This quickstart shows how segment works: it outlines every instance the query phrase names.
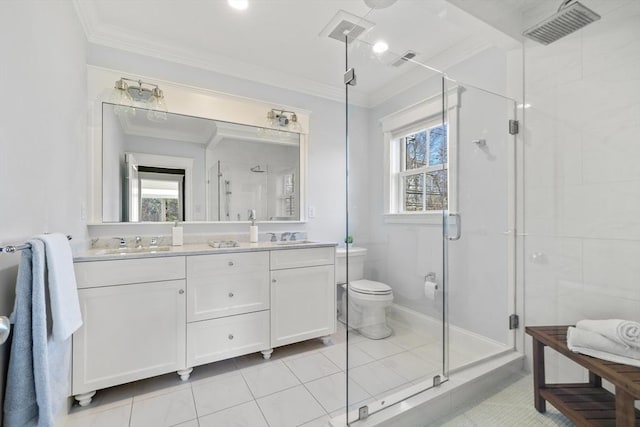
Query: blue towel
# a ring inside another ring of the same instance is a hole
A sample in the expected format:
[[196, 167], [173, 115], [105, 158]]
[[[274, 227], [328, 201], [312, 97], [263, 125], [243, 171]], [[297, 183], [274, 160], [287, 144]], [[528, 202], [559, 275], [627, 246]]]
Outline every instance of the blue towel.
[[41, 240], [30, 240], [31, 249], [23, 250], [17, 281], [15, 306], [11, 318], [14, 324], [12, 345], [10, 355], [4, 406], [4, 427], [50, 427], [54, 426], [50, 384], [49, 380], [50, 364], [49, 350], [47, 342], [47, 313], [45, 279], [45, 248]]

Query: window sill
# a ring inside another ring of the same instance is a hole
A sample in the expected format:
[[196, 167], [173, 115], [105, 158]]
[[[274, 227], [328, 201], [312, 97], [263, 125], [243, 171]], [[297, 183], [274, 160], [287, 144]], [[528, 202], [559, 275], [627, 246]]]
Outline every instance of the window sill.
[[384, 214], [383, 217], [384, 223], [391, 224], [414, 224], [437, 225], [441, 226], [443, 222], [443, 212], [432, 213], [404, 213]]

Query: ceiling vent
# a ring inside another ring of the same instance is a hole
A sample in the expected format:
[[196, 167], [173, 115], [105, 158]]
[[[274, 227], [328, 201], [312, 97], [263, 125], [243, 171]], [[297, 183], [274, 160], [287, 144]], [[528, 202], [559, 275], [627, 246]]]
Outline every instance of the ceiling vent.
[[373, 22], [365, 20], [365, 19], [349, 13], [343, 10], [339, 10], [335, 15], [319, 34], [322, 37], [327, 37], [332, 38], [341, 42], [345, 42], [345, 35], [347, 35], [348, 39], [347, 43], [351, 43], [361, 35], [370, 29], [375, 25]]
[[395, 67], [399, 67], [415, 57], [418, 54], [414, 51], [410, 50], [408, 50], [399, 57], [394, 60], [391, 64], [391, 65]]

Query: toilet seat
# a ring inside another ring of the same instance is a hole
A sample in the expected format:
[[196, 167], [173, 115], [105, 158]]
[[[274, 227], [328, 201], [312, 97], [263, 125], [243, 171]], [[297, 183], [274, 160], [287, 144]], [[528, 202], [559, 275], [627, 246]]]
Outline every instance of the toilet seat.
[[349, 283], [349, 291], [365, 295], [388, 295], [392, 294], [392, 289], [386, 284], [379, 282], [364, 279], [362, 280], [357, 280]]

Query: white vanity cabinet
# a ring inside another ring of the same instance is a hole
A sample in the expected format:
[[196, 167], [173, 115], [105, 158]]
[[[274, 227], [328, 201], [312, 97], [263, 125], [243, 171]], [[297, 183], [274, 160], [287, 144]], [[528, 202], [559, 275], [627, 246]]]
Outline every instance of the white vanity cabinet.
[[188, 285], [187, 310], [187, 366], [191, 367], [258, 351], [263, 351], [267, 357], [271, 354], [269, 340], [269, 251], [191, 256], [187, 258], [187, 281]]
[[79, 260], [74, 263], [84, 325], [73, 334], [72, 393], [82, 406], [89, 404], [96, 390], [175, 371], [186, 381], [195, 366], [260, 351], [267, 360], [275, 347], [318, 337], [326, 337], [335, 332], [336, 311], [335, 307], [334, 246], [325, 245], [309, 248], [274, 248], [270, 246], [256, 250], [194, 253], [187, 251], [173, 255]]
[[335, 247], [323, 247], [321, 248], [295, 249], [272, 251], [271, 256], [271, 346], [276, 347], [313, 338], [328, 336], [335, 332], [336, 323], [334, 261]]
[[82, 405], [88, 404], [95, 390], [174, 371], [185, 371], [185, 325], [186, 317], [185, 304], [186, 290], [184, 257], [172, 257], [86, 262], [75, 264], [78, 290], [84, 325], [73, 335], [72, 393]]

